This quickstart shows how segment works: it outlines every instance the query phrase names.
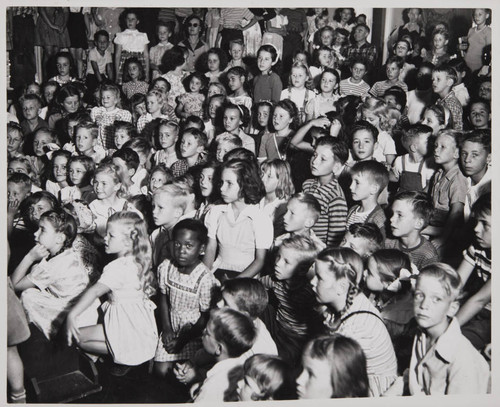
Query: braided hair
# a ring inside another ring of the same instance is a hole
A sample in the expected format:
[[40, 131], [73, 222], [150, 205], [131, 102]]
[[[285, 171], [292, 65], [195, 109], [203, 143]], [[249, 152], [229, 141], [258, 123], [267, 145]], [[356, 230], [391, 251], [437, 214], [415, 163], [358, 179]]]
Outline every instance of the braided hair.
[[45, 220], [49, 222], [52, 226], [56, 232], [65, 234], [65, 240], [62, 247], [58, 252], [53, 255], [49, 256], [51, 258], [55, 257], [67, 249], [71, 248], [77, 234], [77, 225], [76, 221], [72, 215], [60, 208], [56, 208], [46, 212], [41, 215], [40, 220]]

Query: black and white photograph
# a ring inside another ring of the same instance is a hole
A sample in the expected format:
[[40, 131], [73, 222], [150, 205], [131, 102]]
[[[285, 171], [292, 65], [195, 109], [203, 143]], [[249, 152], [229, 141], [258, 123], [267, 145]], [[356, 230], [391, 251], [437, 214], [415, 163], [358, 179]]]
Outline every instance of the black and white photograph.
[[[499, 297], [492, 288], [493, 223], [491, 186], [495, 169], [491, 136], [495, 98], [492, 92], [496, 6], [495, 1], [443, 2], [388, 3], [319, 1], [319, 6], [348, 5], [353, 7], [252, 8], [266, 2], [239, 3], [219, 2], [207, 9], [208, 2], [109, 2], [87, 4], [75, 0], [2, 5], [5, 47], [2, 78], [6, 91], [4, 157], [3, 242], [6, 346], [1, 403], [166, 404], [309, 400], [313, 403], [355, 398], [363, 405], [494, 405], [497, 394], [491, 317]], [[273, 5], [306, 5], [275, 0]]]

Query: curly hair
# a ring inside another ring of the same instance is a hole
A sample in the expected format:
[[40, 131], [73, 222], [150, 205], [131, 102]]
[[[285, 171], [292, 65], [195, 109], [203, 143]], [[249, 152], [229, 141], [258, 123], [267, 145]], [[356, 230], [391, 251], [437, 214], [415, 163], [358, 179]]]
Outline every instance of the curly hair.
[[57, 150], [52, 154], [52, 158], [50, 162], [50, 166], [51, 168], [49, 176], [49, 180], [53, 182], [57, 182], [56, 181], [54, 174], [54, 166], [55, 160], [56, 158], [61, 156], [66, 158], [66, 176], [68, 173], [68, 168], [69, 160], [71, 157], [71, 153], [68, 151], [64, 150], [60, 149], [62, 150]]
[[163, 56], [161, 62], [160, 68], [163, 74], [173, 70], [178, 67], [185, 63], [185, 55], [186, 49], [180, 46], [174, 46], [174, 47], [166, 51]]
[[130, 65], [135, 64], [139, 67], [139, 76], [138, 80], [143, 81], [145, 77], [145, 71], [144, 67], [141, 63], [137, 57], [131, 57], [127, 59], [126, 59], [124, 64], [123, 65], [123, 83], [131, 81], [131, 78], [128, 71]]
[[215, 47], [210, 49], [200, 57], [202, 58], [200, 67], [201, 66], [203, 66], [204, 73], [209, 71], [208, 66], [208, 58], [210, 54], [212, 54], [216, 55], [219, 59], [219, 71], [224, 71], [227, 66], [228, 62], [226, 53], [221, 49]]
[[103, 162], [96, 168], [94, 176], [94, 180], [97, 175], [101, 173], [105, 173], [110, 176], [115, 184], [120, 184], [120, 188], [117, 192], [117, 196], [120, 198], [124, 198], [128, 195], [127, 188], [120, 175], [120, 171], [118, 167], [111, 162]]
[[77, 233], [77, 224], [73, 216], [61, 208], [55, 208], [42, 214], [39, 221], [47, 220], [53, 227], [56, 232], [64, 234], [66, 238], [63, 246], [62, 250], [64, 250], [71, 247], [73, 242], [76, 237]]
[[246, 204], [257, 204], [265, 195], [265, 188], [259, 173], [251, 162], [247, 160], [233, 159], [222, 164], [221, 169], [221, 173], [226, 170], [232, 170], [236, 175], [238, 184], [240, 188], [240, 195]]

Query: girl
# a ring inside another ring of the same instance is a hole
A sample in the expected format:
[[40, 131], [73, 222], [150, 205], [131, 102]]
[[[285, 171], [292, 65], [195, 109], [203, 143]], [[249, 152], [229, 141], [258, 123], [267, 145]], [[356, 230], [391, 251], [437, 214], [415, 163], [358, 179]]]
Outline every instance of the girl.
[[71, 202], [79, 198], [89, 204], [97, 197], [94, 191], [93, 185], [91, 183], [94, 177], [95, 169], [95, 164], [92, 158], [82, 155], [80, 156], [74, 156], [70, 158], [67, 165], [69, 185], [61, 190], [61, 202]]
[[235, 105], [231, 103], [227, 103], [223, 109], [223, 125], [226, 132], [236, 135], [242, 140], [242, 146], [255, 154], [255, 142], [252, 137], [245, 133], [242, 129], [247, 127], [249, 122], [249, 110], [244, 106]]
[[362, 349], [356, 341], [348, 337], [334, 333], [334, 335], [318, 337], [307, 344], [304, 350], [302, 361], [303, 369], [296, 381], [299, 399], [311, 399], [361, 397], [367, 397], [369, 393], [369, 386], [367, 372], [367, 361]]
[[51, 165], [51, 172], [49, 178], [46, 183], [45, 188], [46, 191], [52, 193], [55, 197], [60, 197], [60, 192], [63, 188], [68, 186], [67, 175], [68, 174], [67, 167], [71, 154], [69, 151], [61, 150], [57, 150], [52, 154]]
[[452, 128], [451, 117], [451, 112], [444, 106], [435, 104], [425, 109], [422, 119], [420, 123], [428, 126], [433, 129], [432, 135], [436, 137], [439, 131], [445, 129]]
[[226, 97], [221, 94], [217, 94], [208, 97], [209, 102], [207, 106], [207, 111], [206, 116], [208, 120], [204, 121], [205, 131], [207, 135], [208, 141], [209, 146], [215, 136], [215, 134], [220, 133], [223, 128], [222, 119], [222, 107], [226, 101]]
[[203, 113], [203, 104], [205, 100], [205, 96], [204, 94], [208, 80], [202, 73], [194, 72], [189, 75], [184, 81], [185, 87], [187, 92], [180, 95], [177, 99], [177, 105], [175, 111], [178, 117], [183, 118], [193, 115], [201, 117]]
[[447, 49], [449, 40], [449, 33], [447, 29], [438, 28], [433, 31], [431, 38], [432, 43], [431, 47], [431, 51], [427, 52], [426, 51], [422, 51], [423, 62], [430, 62], [436, 66], [440, 65], [449, 61], [450, 57], [451, 56], [447, 53]]
[[313, 80], [316, 84], [317, 79], [322, 72], [327, 68], [334, 68], [335, 62], [334, 55], [332, 51], [328, 46], [321, 45], [314, 51], [313, 55], [314, 61], [313, 65], [309, 69]]
[[155, 79], [161, 75], [160, 67], [163, 55], [167, 50], [171, 49], [174, 45], [169, 41], [174, 32], [175, 26], [174, 22], [169, 22], [158, 20], [156, 27], [156, 32], [159, 42], [149, 50], [150, 63], [152, 74], [152, 79]]
[[207, 95], [208, 97], [209, 98], [216, 95], [221, 95], [225, 96], [227, 95], [227, 91], [225, 87], [222, 83], [218, 82], [211, 82], [208, 87]]
[[358, 109], [358, 111], [361, 115], [362, 120], [365, 120], [377, 128], [378, 132], [377, 146], [375, 149], [373, 156], [377, 161], [385, 163], [390, 168], [396, 157], [396, 149], [394, 140], [388, 131], [390, 128], [386, 105], [384, 101], [378, 99], [373, 97], [368, 97], [362, 105]]
[[[264, 215], [257, 205], [265, 194], [265, 188], [255, 166], [250, 161], [234, 159], [222, 164], [221, 179], [221, 196], [226, 205], [216, 205], [207, 214], [205, 221], [208, 231], [209, 240], [203, 262], [214, 271], [219, 280], [237, 277], [252, 277], [258, 274], [263, 266], [266, 253], [272, 243], [273, 235], [272, 222], [270, 218]], [[219, 253], [216, 259], [217, 248]]]
[[339, 333], [353, 339], [359, 343], [366, 357], [369, 386], [369, 392], [371, 396], [380, 396], [389, 388], [396, 378], [397, 370], [396, 357], [390, 337], [378, 311], [360, 290], [358, 285], [363, 271], [363, 262], [360, 256], [350, 248], [333, 248], [325, 250], [319, 254], [315, 263], [315, 277], [310, 281], [319, 303], [325, 304], [324, 312], [325, 324], [328, 333]]
[[48, 124], [50, 129], [55, 129], [57, 122], [62, 118], [66, 117], [68, 114], [77, 112], [81, 107], [81, 103], [80, 94], [77, 88], [72, 84], [70, 83], [63, 86], [59, 91], [56, 96], [56, 102], [57, 108], [53, 112], [48, 118]]
[[55, 58], [58, 75], [48, 80], [56, 82], [61, 86], [67, 83], [76, 81], [77, 80], [74, 76], [74, 61], [70, 53], [61, 51], [56, 54]]
[[286, 232], [285, 231], [283, 223], [283, 218], [287, 210], [287, 203], [295, 191], [292, 181], [290, 164], [288, 162], [278, 159], [268, 160], [261, 163], [260, 167], [262, 180], [264, 185], [266, 194], [262, 199], [259, 204], [260, 209], [268, 215], [273, 220], [274, 238]]
[[152, 90], [147, 93], [146, 98], [146, 105], [147, 113], [139, 117], [137, 124], [138, 133], [142, 133], [148, 123], [152, 122], [155, 119], [168, 119], [167, 115], [163, 114], [162, 111], [165, 102], [163, 96], [160, 91]]
[[22, 173], [26, 175], [30, 178], [32, 182], [31, 193], [33, 193], [40, 190], [39, 185], [39, 180], [31, 165], [30, 160], [26, 157], [22, 156], [22, 157], [13, 158], [8, 161], [8, 165], [7, 174], [9, 176], [17, 172]]
[[146, 33], [139, 32], [136, 27], [139, 23], [138, 13], [134, 10], [130, 9], [126, 9], [123, 13], [125, 20], [126, 29], [120, 33], [117, 33], [114, 40], [115, 45], [114, 58], [116, 83], [121, 86], [122, 82], [122, 75], [124, 71], [123, 68], [126, 60], [131, 57], [136, 57], [143, 67], [145, 75], [145, 81], [149, 83], [149, 51], [147, 45], [149, 41]]
[[246, 70], [248, 69], [246, 65], [243, 61], [244, 51], [244, 42], [240, 39], [234, 39], [229, 42], [229, 54], [231, 58], [226, 67], [223, 72], [225, 72], [234, 67], [240, 67]]
[[334, 15], [332, 25], [334, 29], [338, 28], [342, 28], [346, 30], [350, 33], [355, 25], [355, 19], [356, 17], [354, 8], [337, 8]]
[[232, 93], [228, 96], [228, 100], [233, 103], [239, 105], [244, 105], [250, 112], [252, 107], [252, 99], [246, 90], [247, 80], [249, 75], [245, 69], [241, 67], [234, 67], [229, 69], [226, 76], [227, 78], [228, 86]]
[[186, 51], [179, 46], [176, 46], [165, 52], [162, 61], [162, 72], [167, 72], [161, 76], [169, 83], [170, 87], [167, 98], [168, 105], [172, 106], [176, 106], [176, 101], [177, 97], [186, 92], [182, 82], [188, 72], [185, 71], [186, 63]]
[[152, 168], [151, 173], [148, 184], [147, 194], [151, 196], [158, 189], [162, 186], [172, 182], [174, 178], [171, 170], [163, 164], [159, 164]]
[[278, 356], [263, 354], [258, 354], [252, 356], [245, 361], [243, 368], [243, 377], [238, 383], [238, 397], [240, 401], [283, 400], [290, 400], [296, 398], [296, 393], [294, 380], [291, 368]]
[[[145, 222], [137, 213], [124, 211], [113, 214], [108, 220], [105, 240], [106, 253], [118, 257], [105, 267], [99, 280], [84, 293], [68, 314], [66, 325], [66, 333], [69, 345], [74, 342], [83, 350], [90, 353], [100, 355], [110, 354], [117, 365], [114, 374], [123, 375], [133, 366], [141, 364], [153, 357], [158, 336], [154, 314], [155, 305], [148, 298], [154, 294], [153, 282], [154, 276], [150, 268], [151, 248]], [[103, 304], [104, 316], [102, 324], [77, 328], [76, 318], [96, 300], [105, 294], [109, 294], [110, 299]]]
[[175, 225], [172, 232], [173, 242], [173, 260], [164, 260], [158, 268], [158, 282], [160, 293], [160, 316], [163, 329], [158, 344], [155, 357], [155, 371], [163, 377], [172, 368], [173, 362], [189, 359], [201, 348], [200, 335], [206, 324], [214, 290], [220, 284], [201, 261], [200, 256], [204, 254], [207, 237], [207, 229], [200, 221], [192, 219], [184, 219]]
[[272, 67], [278, 63], [279, 58], [277, 49], [271, 44], [260, 46], [257, 56], [257, 63], [260, 74], [254, 78], [253, 85], [253, 99], [254, 103], [264, 100], [270, 100], [277, 103], [279, 101], [282, 89], [282, 83], [279, 75], [272, 71]]
[[137, 93], [146, 94], [148, 90], [149, 84], [144, 81], [145, 75], [144, 68], [137, 57], [129, 57], [125, 62], [123, 66], [123, 82], [122, 89], [127, 99], [130, 99], [133, 95]]
[[56, 108], [55, 97], [59, 92], [60, 87], [58, 83], [54, 81], [49, 81], [42, 84], [42, 98], [44, 102], [45, 106], [42, 110], [40, 117], [46, 121]]
[[[77, 233], [77, 226], [73, 217], [61, 209], [47, 211], [40, 216], [38, 229], [35, 233], [35, 240], [36, 244], [27, 254], [15, 270], [11, 278], [15, 291], [22, 292], [21, 300], [29, 321], [35, 325], [48, 339], [54, 339], [63, 323], [67, 313], [71, 306], [86, 288], [89, 282], [89, 276], [81, 261], [79, 256], [71, 247]], [[84, 326], [97, 321], [97, 303], [93, 303], [94, 307], [91, 312], [75, 321], [75, 326]]]
[[250, 132], [251, 136], [254, 138], [256, 146], [256, 151], [260, 151], [261, 140], [264, 134], [272, 132], [272, 124], [270, 120], [274, 106], [272, 102], [268, 101], [262, 101], [257, 103], [253, 107], [252, 122]]
[[196, 214], [195, 218], [204, 221], [206, 215], [212, 207], [214, 203], [220, 200], [219, 191], [214, 185], [218, 185], [219, 169], [220, 165], [218, 161], [214, 160], [204, 164], [200, 173], [199, 182], [199, 198], [200, 204]]
[[288, 17], [281, 14], [281, 8], [275, 8], [274, 10], [276, 14], [272, 19], [266, 22], [266, 31], [263, 36], [262, 41], [262, 45], [271, 45], [275, 47], [278, 57], [280, 57], [283, 53], [283, 38], [287, 33]]
[[225, 53], [219, 48], [211, 48], [206, 54], [205, 77], [209, 78], [209, 82], [219, 82], [219, 77], [225, 69], [227, 65], [227, 58]]
[[111, 213], [123, 210], [126, 200], [123, 198], [126, 193], [119, 174], [119, 168], [115, 165], [111, 163], [101, 164], [96, 170], [94, 176], [93, 187], [97, 198], [90, 203], [90, 208], [95, 217], [97, 235], [104, 238], [106, 234], [106, 224]]
[[[132, 122], [135, 127], [140, 116], [147, 113], [146, 104], [146, 99], [145, 95], [140, 93], [135, 93], [137, 94], [132, 95], [129, 101], [130, 110], [132, 115]], [[166, 94], [165, 99], [166, 101]]]
[[320, 93], [310, 100], [305, 107], [306, 120], [309, 121], [324, 115], [331, 111], [337, 110], [334, 104], [340, 97], [338, 93], [338, 89], [340, 81], [340, 77], [338, 73], [335, 69], [325, 68], [325, 70], [320, 74], [319, 79], [318, 89]]
[[136, 138], [138, 136], [136, 128], [132, 123], [124, 121], [115, 121], [113, 126], [114, 132], [114, 141], [116, 149], [117, 150], [121, 149], [125, 143], [132, 139]]
[[178, 160], [176, 149], [176, 145], [179, 134], [179, 125], [174, 121], [163, 119], [159, 123], [157, 137], [157, 145], [160, 147], [154, 155], [154, 161], [155, 165], [162, 164], [169, 168]]
[[312, 83], [312, 77], [308, 68], [304, 65], [300, 63], [293, 63], [289, 78], [289, 86], [281, 92], [280, 100], [289, 99], [294, 103], [298, 109], [299, 124], [302, 124], [306, 118], [305, 108], [309, 101], [315, 97], [314, 91], [310, 90]]
[[286, 99], [279, 102], [274, 109], [272, 122], [275, 132], [271, 133], [267, 133], [262, 136], [259, 153], [258, 156], [259, 160], [274, 159], [279, 159], [283, 160], [286, 158], [286, 154], [292, 134], [297, 129], [299, 120], [298, 115], [298, 110], [295, 104], [290, 100]]
[[467, 44], [463, 46], [467, 49], [464, 58], [464, 60], [472, 72], [478, 70], [483, 66], [481, 56], [482, 56], [484, 47], [491, 44], [492, 32], [490, 25], [491, 23], [491, 9], [474, 9], [472, 14], [473, 20], [476, 26], [469, 29], [467, 36]]

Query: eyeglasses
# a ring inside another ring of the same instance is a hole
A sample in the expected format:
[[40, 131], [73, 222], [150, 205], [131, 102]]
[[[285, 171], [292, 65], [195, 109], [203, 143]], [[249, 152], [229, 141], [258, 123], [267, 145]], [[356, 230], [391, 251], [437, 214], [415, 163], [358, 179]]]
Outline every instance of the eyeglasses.
[[188, 27], [198, 27], [199, 25], [199, 23], [190, 23], [189, 22]]

